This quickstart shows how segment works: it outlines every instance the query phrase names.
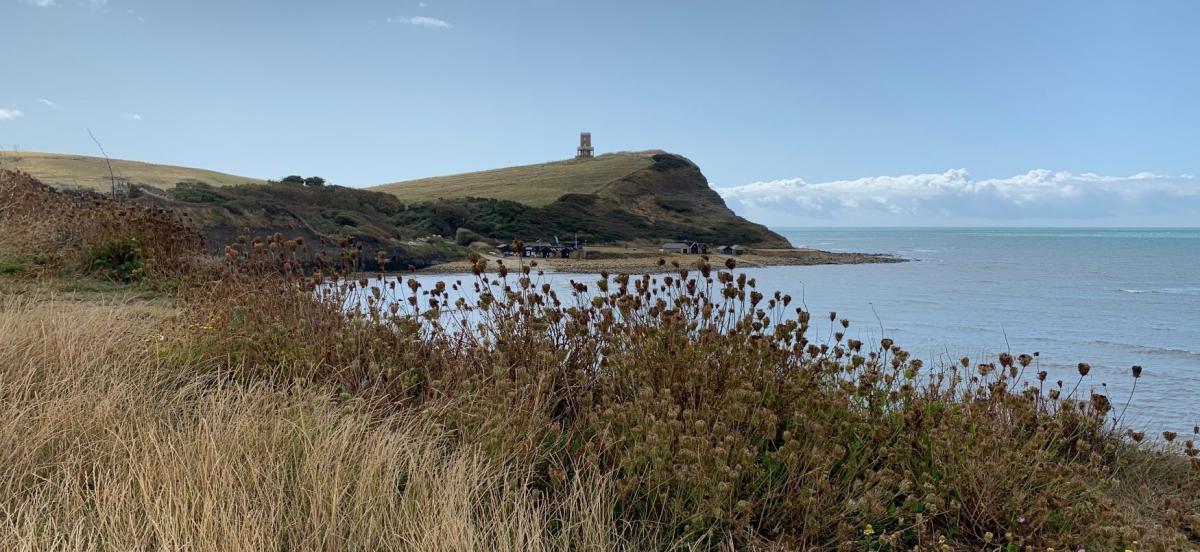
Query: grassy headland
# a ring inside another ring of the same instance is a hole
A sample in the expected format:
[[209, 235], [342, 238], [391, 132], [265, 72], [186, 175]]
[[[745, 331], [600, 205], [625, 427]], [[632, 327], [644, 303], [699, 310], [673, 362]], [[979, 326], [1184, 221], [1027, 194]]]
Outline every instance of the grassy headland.
[[589, 242], [668, 241], [700, 241], [709, 243], [788, 247], [787, 240], [763, 226], [741, 218], [727, 208], [722, 198], [711, 188], [697, 165], [682, 156], [659, 151], [610, 154], [591, 159], [579, 159], [392, 184], [375, 188], [410, 201], [421, 201], [431, 216], [420, 214], [428, 220], [439, 218], [481, 234], [504, 240], [579, 236]]
[[[111, 188], [109, 171], [105, 158], [80, 155], [49, 153], [0, 151], [0, 169], [25, 172], [45, 183], [61, 187], [106, 191]], [[208, 170], [117, 159], [111, 159], [112, 169], [116, 177], [126, 179], [129, 183], [161, 189], [169, 189], [181, 182], [201, 182], [216, 186], [228, 186], [246, 184], [266, 184], [264, 180], [234, 175]]]
[[568, 194], [593, 194], [602, 190], [606, 185], [653, 165], [650, 152], [632, 153], [625, 152], [603, 155], [590, 159], [574, 159], [422, 179], [379, 185], [372, 189], [390, 193], [408, 203], [414, 203], [439, 199], [473, 197], [507, 200], [535, 207], [543, 207]]
[[[424, 287], [412, 279], [387, 281], [355, 273], [357, 248], [350, 242], [333, 256], [281, 235], [233, 240], [219, 263], [204, 257], [186, 230], [186, 221], [158, 208], [54, 194], [22, 178], [0, 178], [0, 259], [16, 259], [17, 268], [0, 281], [0, 546], [6, 549], [85, 549], [728, 550], [1186, 550], [1200, 546], [1200, 466], [1193, 435], [1145, 436], [1119, 427], [1124, 397], [1075, 393], [1091, 369], [1084, 363], [1069, 375], [1039, 372], [1033, 356], [1007, 354], [929, 366], [889, 339], [870, 344], [853, 339], [837, 313], [808, 313], [784, 295], [763, 291], [735, 265], [702, 262], [660, 275], [605, 274], [562, 297], [540, 285], [537, 266], [504, 265], [494, 274], [477, 258], [475, 280]], [[479, 286], [478, 300], [461, 299], [460, 286]], [[65, 280], [109, 280], [83, 290]]]

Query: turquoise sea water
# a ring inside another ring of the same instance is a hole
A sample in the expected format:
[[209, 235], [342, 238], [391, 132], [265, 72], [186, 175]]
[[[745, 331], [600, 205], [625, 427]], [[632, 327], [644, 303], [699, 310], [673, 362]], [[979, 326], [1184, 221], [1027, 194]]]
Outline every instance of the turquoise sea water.
[[1090, 384], [1103, 392], [1102, 381], [1116, 404], [1123, 404], [1132, 382], [1129, 367], [1138, 363], [1146, 368], [1129, 408], [1132, 424], [1154, 430], [1168, 428], [1188, 432], [1200, 417], [1200, 229], [777, 229], [796, 245], [830, 250], [892, 253], [913, 260], [902, 264], [771, 268], [759, 270], [760, 287], [803, 290], [811, 311], [835, 310], [854, 321], [861, 332], [878, 335], [881, 321], [886, 335], [928, 361], [947, 362], [965, 355], [981, 359], [1000, 351], [1039, 353], [1040, 364], [1056, 379], [1074, 381], [1078, 361], [1092, 364]]
[[[1093, 370], [1081, 389], [1107, 390], [1118, 408], [1124, 404], [1132, 382], [1129, 367], [1138, 363], [1146, 368], [1126, 417], [1133, 426], [1154, 431], [1170, 429], [1188, 433], [1200, 417], [1200, 229], [862, 229], [775, 228], [797, 246], [837, 251], [892, 253], [912, 261], [895, 264], [771, 267], [746, 270], [764, 291], [780, 290], [802, 299], [812, 313], [835, 311], [852, 322], [848, 336], [874, 342], [885, 335], [928, 363], [950, 363], [965, 355], [978, 362], [993, 360], [998, 352], [1039, 353], [1039, 365], [1050, 373], [1049, 382], [1060, 378], [1074, 386], [1077, 362], [1090, 362]], [[546, 276], [565, 297], [568, 279], [590, 282], [595, 276], [564, 274]], [[427, 280], [452, 279], [445, 276], [422, 276]]]

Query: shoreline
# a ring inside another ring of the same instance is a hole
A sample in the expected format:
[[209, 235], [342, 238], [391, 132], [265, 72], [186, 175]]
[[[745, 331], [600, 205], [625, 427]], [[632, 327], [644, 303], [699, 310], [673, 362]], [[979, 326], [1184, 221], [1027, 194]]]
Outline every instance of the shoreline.
[[[651, 273], [674, 272], [681, 268], [694, 269], [698, 260], [705, 255], [695, 254], [667, 254], [647, 253], [638, 251], [627, 255], [585, 259], [577, 259], [483, 256], [488, 262], [488, 272], [495, 272], [498, 266], [496, 260], [503, 260], [511, 269], [533, 261], [537, 261], [537, 268], [546, 272], [569, 273], [597, 273], [603, 271], [614, 273]], [[872, 253], [841, 253], [805, 248], [777, 249], [762, 249], [739, 255], [707, 254], [710, 263], [715, 267], [723, 267], [726, 260], [732, 257], [740, 268], [758, 268], [772, 266], [797, 266], [901, 263], [910, 260], [890, 254]], [[469, 260], [458, 260], [438, 264], [417, 270], [415, 274], [451, 274], [472, 272], [473, 266]]]

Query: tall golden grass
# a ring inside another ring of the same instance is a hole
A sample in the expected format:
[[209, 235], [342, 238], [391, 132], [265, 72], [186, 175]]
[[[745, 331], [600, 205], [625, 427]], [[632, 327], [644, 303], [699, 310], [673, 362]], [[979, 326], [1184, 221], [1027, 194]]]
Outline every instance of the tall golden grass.
[[576, 478], [566, 495], [549, 502], [527, 488], [528, 469], [500, 461], [475, 447], [459, 444], [417, 416], [377, 416], [355, 401], [335, 404], [328, 389], [283, 380], [236, 384], [218, 374], [197, 373], [161, 362], [157, 351], [162, 321], [173, 313], [147, 304], [62, 302], [50, 298], [7, 297], [0, 301], [0, 516], [0, 549], [7, 550], [548, 550], [599, 550], [620, 547], [612, 521], [611, 491], [601, 478]]

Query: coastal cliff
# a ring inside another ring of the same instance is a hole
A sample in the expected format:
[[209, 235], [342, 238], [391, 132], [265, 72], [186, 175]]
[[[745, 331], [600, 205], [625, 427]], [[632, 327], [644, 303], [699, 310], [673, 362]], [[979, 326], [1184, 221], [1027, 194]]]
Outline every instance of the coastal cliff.
[[444, 235], [460, 227], [500, 240], [550, 238], [554, 235], [578, 237], [593, 242], [618, 242], [693, 241], [787, 248], [788, 240], [764, 227], [735, 215], [711, 187], [698, 166], [683, 156], [660, 151], [609, 154], [592, 159], [578, 159], [387, 184], [374, 188], [409, 202], [404, 224]]

